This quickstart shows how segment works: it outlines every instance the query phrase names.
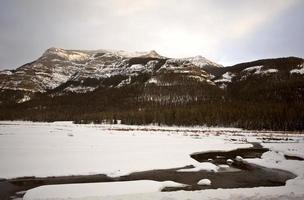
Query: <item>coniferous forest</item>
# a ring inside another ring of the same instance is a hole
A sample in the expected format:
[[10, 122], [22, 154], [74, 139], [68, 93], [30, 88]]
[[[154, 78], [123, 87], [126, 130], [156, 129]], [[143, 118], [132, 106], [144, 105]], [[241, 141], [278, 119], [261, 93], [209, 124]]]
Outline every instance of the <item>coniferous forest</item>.
[[[140, 85], [134, 85], [122, 88], [100, 88], [92, 92], [84, 94], [76, 94], [72, 93], [62, 96], [56, 96], [52, 97], [45, 94], [39, 94], [31, 101], [20, 104], [15, 104], [2, 106], [0, 116], [1, 120], [16, 120], [16, 119], [40, 121], [72, 120], [76, 123], [117, 123], [118, 120], [125, 124], [147, 124], [188, 125], [225, 126], [239, 127], [249, 129], [294, 130], [304, 130], [304, 111], [303, 92], [304, 85], [302, 80], [297, 81], [293, 80], [289, 85], [274, 82], [266, 83], [261, 86], [255, 85], [258, 79], [243, 85], [234, 84], [224, 90], [202, 84], [178, 85], [174, 87], [164, 86], [160, 87], [152, 86], [147, 87]], [[236, 93], [234, 86], [239, 88]]]
[[[270, 59], [240, 64], [230, 67], [212, 68], [204, 68], [205, 71], [220, 78], [226, 72], [237, 74], [225, 87], [221, 87], [217, 84], [211, 84], [205, 81], [200, 81], [182, 73], [172, 72], [143, 73], [128, 78], [121, 75], [113, 76], [107, 79], [100, 80], [88, 78], [81, 82], [82, 86], [92, 86], [98, 84], [98, 88], [93, 91], [83, 93], [63, 92], [62, 88], [72, 84], [76, 85], [81, 83], [70, 81], [52, 90], [42, 93], [36, 92], [29, 101], [17, 103], [13, 100], [22, 98], [24, 91], [2, 90], [0, 94], [1, 101], [0, 108], [0, 120], [21, 120], [46, 121], [71, 120], [77, 123], [116, 123], [120, 122], [124, 124], [148, 124], [188, 126], [197, 125], [237, 127], [248, 129], [287, 130], [304, 130], [304, 80], [302, 74], [291, 74], [290, 70], [304, 61], [299, 58], [283, 58], [281, 59]], [[268, 74], [248, 74], [243, 71], [249, 67], [261, 65], [268, 68], [275, 68], [279, 72]], [[147, 84], [151, 76], [159, 78], [157, 83]], [[129, 83], [121, 87], [111, 87], [127, 79]], [[147, 59], [132, 60], [136, 63], [141, 62], [148, 63]], [[194, 67], [191, 72], [198, 73]]]

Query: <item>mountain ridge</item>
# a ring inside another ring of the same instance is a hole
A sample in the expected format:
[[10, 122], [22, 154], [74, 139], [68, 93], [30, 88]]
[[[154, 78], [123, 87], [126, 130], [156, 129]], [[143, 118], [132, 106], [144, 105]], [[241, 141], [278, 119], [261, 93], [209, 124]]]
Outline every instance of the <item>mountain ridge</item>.
[[224, 67], [201, 56], [185, 58], [166, 58], [153, 51], [143, 52], [107, 51], [101, 50], [93, 51], [67, 50], [56, 48], [50, 48], [36, 60], [11, 71], [5, 70], [0, 72], [0, 120], [13, 120], [17, 119], [45, 121], [70, 120], [80, 123], [97, 123], [106, 122], [113, 123], [118, 119], [127, 124], [145, 124], [154, 123], [172, 125], [201, 125], [232, 126], [250, 129], [292, 130], [304, 130], [304, 59], [296, 57], [290, 57], [270, 59], [265, 59]]
[[[276, 60], [285, 59], [303, 61], [303, 58], [292, 57], [268, 59], [263, 59], [255, 61], [242, 63], [231, 66], [224, 67], [201, 56], [197, 56], [185, 58], [168, 58], [160, 55], [154, 50], [143, 52], [130, 52], [119, 50], [105, 50], [101, 49], [97, 50], [68, 50], [60, 48], [51, 47], [44, 52], [41, 57], [34, 61], [21, 66], [14, 70], [6, 70], [0, 71], [0, 78], [1, 82], [0, 87], [2, 89], [23, 90], [33, 92], [45, 92], [48, 90], [56, 88], [70, 80], [82, 77], [101, 79], [107, 76], [118, 75], [129, 75], [137, 71], [141, 73], [141, 70], [147, 70], [149, 71], [152, 66], [147, 66], [148, 62], [153, 65], [151, 61], [155, 60], [155, 62], [162, 60], [161, 67], [169, 69], [168, 65], [182, 66], [185, 62], [188, 62], [199, 68], [203, 69], [206, 78], [206, 74], [217, 77], [229, 71], [244, 70], [246, 67], [258, 65], [265, 65], [265, 62], [275, 62]], [[130, 68], [124, 71], [115, 73], [121, 67], [126, 67], [126, 65]], [[45, 72], [45, 77], [39, 78], [35, 80], [31, 78], [41, 75]], [[98, 57], [103, 57], [104, 62], [98, 63]], [[114, 69], [107, 68], [103, 66], [111, 66]], [[22, 75], [24, 79], [27, 75], [27, 80], [22, 80]], [[44, 85], [39, 82], [46, 82]], [[89, 71], [94, 71], [94, 73], [90, 73]], [[212, 78], [208, 81], [211, 83]], [[140, 66], [144, 64], [140, 70]], [[104, 72], [108, 69], [108, 73]], [[202, 77], [196, 77], [199, 79]], [[35, 81], [39, 83], [34, 83]]]
[[[187, 58], [168, 58], [161, 56], [154, 50], [146, 52], [128, 52], [119, 50], [115, 51], [105, 50], [67, 50], [53, 47], [48, 49], [36, 60], [26, 64], [14, 70], [0, 72], [0, 77], [2, 74], [2, 80], [5, 79], [6, 83], [2, 82], [0, 88], [4, 89], [27, 90], [32, 90], [32, 92], [44, 92], [49, 89], [53, 89], [64, 83], [73, 77], [71, 76], [78, 74], [78, 77], [82, 76], [86, 76], [90, 78], [105, 78], [105, 76], [112, 76], [111, 71], [115, 75], [120, 74], [119, 70], [124, 66], [126, 70], [120, 73], [124, 75], [132, 73], [132, 71], [138, 71], [148, 69], [154, 62], [150, 62], [150, 66], [147, 66], [149, 61], [166, 61], [173, 63], [178, 63], [180, 64], [186, 61], [193, 62], [196, 66], [201, 67], [208, 65], [221, 66], [200, 56]], [[31, 78], [33, 77], [37, 77], [43, 73], [45, 73], [45, 77], [39, 78], [36, 82], [40, 82], [46, 80], [45, 86], [37, 83]], [[23, 80], [21, 79], [27, 76], [28, 80]], [[145, 66], [139, 69], [140, 65], [144, 64]], [[130, 66], [137, 64], [137, 70], [135, 66]], [[95, 72], [90, 74], [90, 71], [94, 71]], [[54, 82], [51, 85], [50, 82]]]

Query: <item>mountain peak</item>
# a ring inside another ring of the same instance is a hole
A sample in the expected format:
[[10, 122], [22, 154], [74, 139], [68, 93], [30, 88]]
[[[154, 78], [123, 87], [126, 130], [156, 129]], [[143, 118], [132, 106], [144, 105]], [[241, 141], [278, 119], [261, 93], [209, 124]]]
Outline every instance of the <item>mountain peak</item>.
[[55, 47], [51, 47], [47, 49], [46, 49], [44, 53], [44, 54], [48, 54], [61, 51], [64, 51], [64, 49]]
[[183, 58], [183, 59], [188, 61], [194, 64], [195, 65], [196, 65], [203, 68], [207, 66], [223, 67], [223, 66], [212, 61], [200, 55], [196, 55], [198, 56]]
[[146, 56], [149, 57], [157, 58], [161, 57], [163, 57], [154, 50], [151, 50], [151, 52], [150, 50]]
[[136, 57], [146, 57], [159, 58], [163, 58], [163, 56], [159, 55], [155, 50], [147, 51], [133, 51], [117, 50], [106, 50], [106, 51], [115, 55], [117, 55], [123, 57], [129, 58]]
[[89, 58], [89, 56], [88, 52], [84, 51], [76, 50], [68, 50], [60, 48], [52, 47], [48, 49], [43, 53], [42, 57], [46, 57], [51, 56], [59, 57], [59, 58], [71, 61], [81, 61], [85, 60]]

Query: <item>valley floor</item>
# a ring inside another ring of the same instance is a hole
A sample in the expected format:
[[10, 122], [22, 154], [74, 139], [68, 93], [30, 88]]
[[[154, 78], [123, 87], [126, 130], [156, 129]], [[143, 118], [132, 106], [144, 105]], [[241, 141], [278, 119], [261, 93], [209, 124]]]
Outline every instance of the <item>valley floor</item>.
[[[194, 191], [183, 191], [161, 192], [165, 187], [185, 187], [185, 184], [171, 181], [140, 180], [92, 183], [53, 185], [47, 185], [28, 190], [23, 198], [27, 200], [50, 199], [58, 200], [73, 199], [91, 200], [100, 199], [215, 199], [304, 199], [304, 161], [300, 161], [304, 156], [304, 137], [299, 133], [290, 133], [262, 131], [251, 131], [229, 128], [142, 126], [112, 125], [96, 125], [92, 124], [78, 125], [71, 122], [39, 123], [15, 121], [0, 121], [0, 178], [9, 180], [22, 177], [47, 177], [77, 175], [86, 175], [103, 174], [111, 178], [119, 177], [133, 173], [150, 170], [180, 168], [192, 165], [191, 171], [211, 171], [219, 174], [220, 166], [208, 162], [200, 163], [189, 156], [195, 152], [226, 151], [235, 149], [252, 147], [252, 143], [259, 143], [270, 150], [263, 154], [261, 158], [242, 159], [242, 162], [259, 165], [264, 167], [285, 170], [295, 174], [296, 178], [288, 180], [285, 186], [226, 189], [210, 189]], [[293, 157], [300, 159], [286, 159], [286, 156]], [[208, 185], [205, 179], [202, 183]], [[224, 166], [229, 168], [229, 164]]]

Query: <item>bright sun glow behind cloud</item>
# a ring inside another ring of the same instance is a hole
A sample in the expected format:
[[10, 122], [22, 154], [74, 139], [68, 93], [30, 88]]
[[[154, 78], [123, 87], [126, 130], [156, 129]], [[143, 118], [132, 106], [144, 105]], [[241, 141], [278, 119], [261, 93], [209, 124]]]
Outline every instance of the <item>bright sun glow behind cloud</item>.
[[[260, 26], [270, 21], [282, 12], [297, 2], [297, 1], [276, 0], [274, 1], [251, 1], [239, 2], [238, 6], [231, 7], [221, 3], [214, 4], [214, 1], [203, 1], [200, 7], [189, 6], [189, 1], [185, 2], [170, 1], [166, 6], [168, 6], [166, 10], [172, 15], [167, 17], [167, 13], [158, 13], [158, 15], [165, 15], [162, 17], [162, 23], [155, 23], [152, 27], [157, 30], [154, 34], [158, 42], [144, 45], [150, 45], [152, 49], [154, 44], [157, 44], [157, 49], [167, 55], [172, 56], [190, 56], [196, 54], [206, 54], [216, 59], [217, 49], [221, 48], [221, 44], [226, 40], [233, 39], [237, 39], [256, 30]], [[164, 4], [157, 4], [155, 0], [153, 4], [146, 3], [151, 1], [146, 0], [142, 5], [141, 9], [165, 9]], [[135, 3], [134, 10], [130, 8], [127, 10], [136, 12], [142, 11], [139, 7], [140, 3]], [[174, 3], [179, 5], [173, 8], [169, 7]], [[147, 31], [152, 30], [147, 27]], [[130, 7], [135, 2], [134, 0]], [[157, 16], [152, 17], [157, 19]]]
[[[113, 11], [107, 16], [111, 22], [115, 21], [115, 27], [119, 23], [120, 31], [110, 27], [110, 31], [105, 31], [116, 39], [110, 40], [112, 44], [102, 41], [108, 48], [121, 48], [129, 50], [145, 50], [154, 49], [167, 56], [176, 57], [192, 56], [200, 54], [218, 60], [219, 56], [217, 50], [221, 48], [221, 44], [227, 40], [242, 38], [244, 35], [249, 34], [260, 26], [270, 21], [282, 12], [300, 1], [295, 0], [285, 1], [287, 0], [249, 1], [239, 1], [234, 0], [230, 1], [212, 0], [191, 0], [187, 1], [171, 0], [116, 0], [104, 2], [98, 6], [104, 6]], [[100, 19], [100, 15], [98, 14], [92, 18]], [[113, 45], [113, 41], [118, 41], [118, 44]], [[100, 32], [104, 31], [103, 28]], [[93, 48], [99, 48], [94, 46]]]

